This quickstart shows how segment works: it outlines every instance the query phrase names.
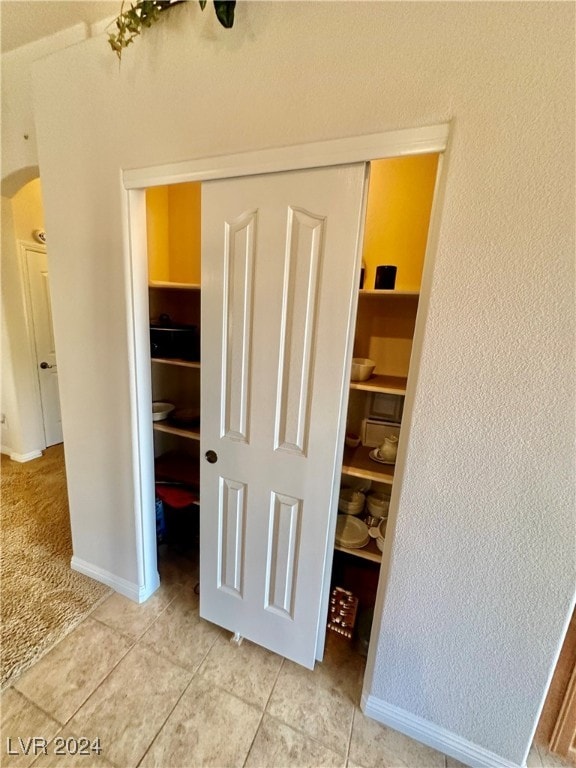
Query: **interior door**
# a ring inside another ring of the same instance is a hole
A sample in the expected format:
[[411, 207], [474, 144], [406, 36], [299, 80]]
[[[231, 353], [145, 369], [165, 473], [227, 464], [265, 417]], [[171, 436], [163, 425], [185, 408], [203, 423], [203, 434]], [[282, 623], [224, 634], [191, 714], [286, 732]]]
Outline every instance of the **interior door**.
[[47, 258], [45, 250], [41, 248], [35, 249], [25, 248], [25, 257], [29, 290], [31, 315], [35, 348], [36, 363], [39, 382], [46, 446], [50, 446], [63, 441], [60, 407], [57, 367], [53, 329]]
[[356, 300], [361, 222], [366, 169], [364, 164], [282, 173], [202, 183], [202, 201], [201, 536], [200, 612], [203, 617], [312, 669], [318, 633], [325, 569], [331, 565], [333, 542], [331, 511], [340, 476], [340, 427], [347, 398], [347, 365], [351, 352], [353, 307]]

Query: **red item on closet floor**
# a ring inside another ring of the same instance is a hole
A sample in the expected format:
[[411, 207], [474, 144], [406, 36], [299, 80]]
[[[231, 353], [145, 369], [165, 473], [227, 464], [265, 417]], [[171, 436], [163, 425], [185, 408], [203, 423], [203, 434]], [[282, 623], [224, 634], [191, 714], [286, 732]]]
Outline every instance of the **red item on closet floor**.
[[199, 494], [184, 488], [166, 485], [156, 484], [155, 492], [157, 497], [161, 499], [167, 505], [175, 509], [179, 509], [199, 504]]

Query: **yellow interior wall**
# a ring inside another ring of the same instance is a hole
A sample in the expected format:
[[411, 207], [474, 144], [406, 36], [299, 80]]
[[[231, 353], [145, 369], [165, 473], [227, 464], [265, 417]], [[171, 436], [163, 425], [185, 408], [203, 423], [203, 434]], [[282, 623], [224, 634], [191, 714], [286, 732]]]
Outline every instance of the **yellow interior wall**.
[[[438, 160], [438, 154], [430, 154], [372, 161], [371, 168], [364, 241], [363, 259], [365, 266], [364, 288], [373, 288], [377, 266], [386, 264], [397, 265], [396, 289], [419, 290], [421, 281]], [[201, 185], [198, 181], [148, 189], [146, 195], [147, 204], [149, 271], [150, 280], [186, 283], [200, 283], [201, 245]]]
[[149, 280], [166, 282], [170, 280], [169, 244], [168, 187], [163, 186], [146, 189], [147, 239]]
[[371, 166], [364, 241], [363, 259], [365, 266], [364, 289], [373, 289], [377, 265], [397, 265], [396, 289], [409, 290], [419, 290], [421, 281], [438, 160], [438, 154], [430, 154], [373, 161]]
[[38, 229], [44, 231], [44, 212], [42, 199], [40, 178], [37, 178], [23, 186], [11, 199], [15, 235], [17, 239], [29, 242], [34, 242], [33, 231]]
[[195, 283], [200, 283], [201, 245], [201, 184], [197, 182], [169, 186], [170, 246], [170, 280], [174, 282]]
[[197, 182], [150, 188], [146, 192], [148, 265], [150, 281], [200, 284], [201, 224], [201, 185]]

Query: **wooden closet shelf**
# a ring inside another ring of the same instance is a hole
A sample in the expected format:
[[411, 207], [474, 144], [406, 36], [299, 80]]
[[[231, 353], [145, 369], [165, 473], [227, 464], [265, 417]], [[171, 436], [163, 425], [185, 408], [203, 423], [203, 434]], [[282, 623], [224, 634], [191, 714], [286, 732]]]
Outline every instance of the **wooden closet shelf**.
[[167, 422], [162, 421], [153, 422], [153, 430], [155, 431], [167, 433], [176, 435], [190, 439], [200, 441], [200, 432], [196, 430], [184, 429], [174, 426]]
[[350, 388], [358, 390], [399, 395], [405, 395], [407, 380], [405, 377], [401, 377], [382, 375], [372, 375], [367, 381], [350, 381]]
[[419, 296], [421, 291], [417, 290], [393, 289], [394, 290], [376, 289], [363, 289], [359, 290], [359, 296]]
[[338, 551], [380, 564], [381, 563], [382, 555], [374, 540], [371, 539], [368, 545], [359, 549], [350, 549], [337, 544], [333, 547]]
[[149, 288], [173, 289], [176, 290], [189, 290], [196, 291], [201, 289], [200, 284], [184, 283], [173, 282], [163, 281], [149, 281]]
[[395, 464], [381, 464], [369, 458], [369, 452], [374, 449], [363, 446], [355, 448], [345, 447], [342, 472], [348, 475], [372, 480], [389, 484], [393, 484]]
[[152, 357], [151, 362], [185, 367], [196, 368], [200, 369], [200, 362], [187, 360], [178, 358], [168, 358]]

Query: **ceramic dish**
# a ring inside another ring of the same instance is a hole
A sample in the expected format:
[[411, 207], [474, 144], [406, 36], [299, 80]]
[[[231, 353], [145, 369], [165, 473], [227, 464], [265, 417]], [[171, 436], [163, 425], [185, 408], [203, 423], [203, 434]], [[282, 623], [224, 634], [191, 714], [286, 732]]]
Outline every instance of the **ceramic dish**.
[[360, 437], [351, 433], [346, 435], [345, 440], [346, 445], [351, 448], [355, 448], [359, 446], [361, 441]]
[[157, 402], [152, 403], [152, 421], [158, 421], [166, 419], [171, 412], [174, 411], [175, 407], [173, 404], [165, 402]]
[[351, 379], [353, 381], [365, 381], [370, 378], [375, 368], [375, 363], [373, 360], [365, 358], [352, 358]]
[[346, 514], [357, 515], [363, 511], [365, 502], [365, 496], [362, 492], [347, 488], [340, 491], [338, 507], [339, 511]]
[[395, 460], [393, 461], [385, 460], [379, 457], [378, 450], [377, 448], [369, 452], [369, 458], [374, 461], [383, 464], [387, 464], [391, 465], [395, 464]]
[[336, 543], [341, 546], [352, 549], [361, 548], [367, 545], [370, 539], [368, 532], [368, 528], [364, 522], [355, 517], [348, 515], [338, 515], [336, 531]]
[[369, 513], [373, 516], [379, 518], [387, 516], [389, 507], [390, 499], [382, 494], [375, 493], [367, 496], [366, 505]]
[[382, 552], [384, 547], [385, 538], [387, 522], [387, 519], [382, 519], [377, 529], [378, 533], [376, 537], [376, 544], [379, 550]]

